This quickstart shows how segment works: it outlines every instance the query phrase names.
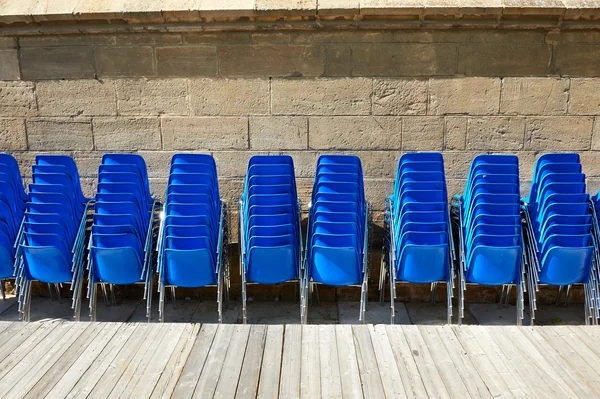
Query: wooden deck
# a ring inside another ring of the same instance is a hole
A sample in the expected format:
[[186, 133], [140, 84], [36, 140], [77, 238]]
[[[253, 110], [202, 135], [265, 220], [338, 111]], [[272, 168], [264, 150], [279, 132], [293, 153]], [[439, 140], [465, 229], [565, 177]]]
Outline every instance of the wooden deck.
[[167, 323], [82, 323], [51, 321], [30, 323], [0, 322], [0, 388], [4, 398], [111, 398], [124, 397], [147, 398], [207, 398], [211, 397], [228, 398], [363, 397], [378, 398], [427, 397], [482, 398], [486, 397], [583, 398], [600, 397], [600, 328], [577, 326], [544, 327], [476, 326], [450, 327], [446, 326], [384, 325], [259, 325]]

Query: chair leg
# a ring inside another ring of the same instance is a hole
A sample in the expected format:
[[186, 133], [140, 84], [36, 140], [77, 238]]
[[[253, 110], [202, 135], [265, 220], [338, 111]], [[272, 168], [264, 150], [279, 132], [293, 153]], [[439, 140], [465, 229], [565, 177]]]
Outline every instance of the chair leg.
[[564, 306], [567, 307], [569, 302], [569, 298], [572, 285], [568, 285], [567, 288], [565, 296], [565, 302]]
[[53, 301], [54, 297], [53, 299], [54, 294], [53, 296], [52, 285], [49, 283], [47, 284], [49, 292], [50, 300]]
[[91, 309], [90, 316], [92, 322], [95, 322], [96, 320], [97, 297], [97, 287], [99, 283], [92, 283], [91, 295], [90, 300], [90, 305]]
[[510, 301], [510, 294], [512, 289], [512, 285], [508, 285], [506, 293], [506, 296], [504, 306], [505, 308], [509, 305]]
[[165, 317], [164, 312], [165, 292], [165, 288], [159, 281], [159, 322], [164, 323]]
[[5, 282], [4, 280], [0, 280], [0, 290], [2, 297], [3, 301], [4, 300], [6, 299], [5, 288]]
[[559, 286], [557, 295], [556, 300], [556, 306], [558, 306], [559, 305], [561, 296], [562, 296], [563, 286]]

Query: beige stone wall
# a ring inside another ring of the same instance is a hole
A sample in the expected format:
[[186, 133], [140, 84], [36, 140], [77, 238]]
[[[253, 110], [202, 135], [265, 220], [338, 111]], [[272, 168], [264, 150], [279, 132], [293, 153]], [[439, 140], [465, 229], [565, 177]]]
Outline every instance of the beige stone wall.
[[206, 33], [147, 33], [35, 35], [0, 38], [0, 149], [16, 154], [27, 177], [34, 154], [46, 152], [71, 154], [76, 159], [87, 190], [91, 194], [101, 155], [109, 151], [136, 151], [146, 157], [155, 194], [163, 196], [171, 154], [181, 151], [211, 152], [217, 160], [223, 195], [231, 202], [240, 194], [247, 160], [254, 153], [289, 153], [295, 158], [299, 188], [305, 201], [310, 194], [315, 161], [320, 153], [349, 152], [360, 156], [365, 166], [367, 194], [375, 209], [382, 210], [384, 197], [391, 192], [397, 159], [405, 151], [442, 151], [445, 155], [450, 194], [461, 192], [471, 158], [482, 152], [514, 152], [520, 156], [524, 192], [527, 188], [536, 155], [550, 151], [580, 151], [592, 191], [600, 187], [600, 59], [600, 32], [593, 30], [511, 29], [325, 30], [302, 31], [229, 31]]

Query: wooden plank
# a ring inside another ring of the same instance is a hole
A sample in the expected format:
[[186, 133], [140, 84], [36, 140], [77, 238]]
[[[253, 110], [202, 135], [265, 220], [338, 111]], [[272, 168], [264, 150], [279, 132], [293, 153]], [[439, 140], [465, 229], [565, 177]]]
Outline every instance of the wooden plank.
[[343, 398], [363, 398], [362, 384], [358, 361], [358, 357], [355, 345], [353, 333], [351, 325], [336, 325], [336, 337], [340, 371], [340, 375]]
[[[72, 368], [73, 364], [78, 362], [82, 353], [86, 353], [85, 360], [93, 360], [98, 355], [87, 351], [88, 346], [92, 343], [102, 341], [102, 349], [119, 328], [119, 324], [115, 323], [95, 324], [90, 328], [86, 329], [53, 366], [25, 396], [29, 398], [36, 398], [45, 397], [49, 392], [54, 391], [51, 397], [64, 397], [70, 390], [80, 377], [80, 372], [74, 376], [72, 372], [68, 373]], [[73, 381], [68, 390], [62, 391], [54, 389], [57, 384], [63, 385], [58, 382], [66, 376], [65, 381]]]
[[302, 398], [314, 398], [321, 396], [321, 377], [320, 372], [321, 368], [320, 363], [319, 326], [315, 325], [302, 325], [301, 364], [300, 394]]
[[181, 337], [155, 387], [151, 396], [152, 399], [162, 398], [166, 399], [171, 397], [174, 391], [198, 336], [202, 324], [187, 324]]
[[[541, 335], [531, 328], [514, 330], [513, 342], [517, 342], [522, 346], [517, 346], [521, 351], [529, 346], [537, 351], [540, 357], [546, 361], [549, 366], [553, 368], [558, 375], [564, 376], [563, 381], [575, 392], [577, 397], [591, 397], [599, 394], [581, 378], [560, 356]], [[529, 356], [537, 367], [536, 357], [532, 357], [528, 353], [524, 353]], [[503, 333], [507, 336], [507, 331]], [[519, 335], [523, 336], [519, 339]]]
[[366, 398], [379, 398], [384, 397], [384, 390], [373, 346], [368, 327], [363, 325], [352, 326], [357, 356], [359, 370], [363, 388], [363, 393]]
[[257, 397], [263, 399], [274, 398], [278, 398], [280, 381], [281, 367], [283, 348], [283, 343], [284, 329], [282, 325], [270, 325], [267, 329], [262, 363], [261, 368]]
[[321, 397], [326, 398], [342, 398], [342, 390], [336, 338], [336, 331], [334, 325], [321, 325], [319, 328], [319, 343], [321, 387]]
[[[15, 366], [0, 382], [0, 387], [3, 387], [4, 398], [22, 398], [42, 377], [68, 349], [79, 336], [87, 329], [92, 329], [95, 327], [87, 323], [72, 323], [68, 322], [52, 331], [58, 333], [58, 336], [50, 337], [50, 335]], [[11, 387], [9, 390], [5, 387]]]
[[385, 325], [377, 325], [375, 326], [369, 325], [369, 331], [374, 349], [380, 375], [386, 397], [391, 398], [403, 398], [407, 397], [406, 393], [403, 386], [402, 381], [386, 331]]
[[439, 336], [436, 331], [441, 326], [417, 326], [418, 330], [425, 345], [426, 350], [429, 352], [449, 395], [455, 397], [465, 398], [470, 396], [469, 390], [464, 383], [458, 371]]
[[511, 398], [515, 396], [509, 389], [503, 378], [499, 374], [494, 365], [472, 335], [468, 330], [468, 326], [452, 327], [455, 335], [471, 361], [477, 370], [480, 376], [485, 383], [493, 397], [500, 397]]
[[174, 350], [185, 329], [186, 325], [177, 323], [170, 325], [158, 345], [150, 347], [145, 359], [141, 363], [142, 367], [138, 367], [133, 377], [126, 388], [121, 395], [121, 397], [130, 397], [134, 396], [140, 398], [150, 397]]
[[228, 346], [234, 330], [234, 325], [228, 324], [219, 325], [213, 342], [205, 362], [204, 367], [198, 381], [193, 397], [198, 398], [206, 398], [213, 397], [216, 389], [227, 351]]
[[15, 323], [16, 322], [6, 321], [0, 321], [0, 335], [1, 337], [2, 333]]
[[407, 397], [412, 398], [419, 398], [426, 397], [427, 393], [413, 355], [405, 336], [400, 326], [385, 325], [387, 336], [391, 346], [396, 363]]
[[286, 325], [283, 346], [283, 350], [280, 385], [279, 395], [283, 398], [300, 398], [301, 363], [302, 351], [301, 352], [302, 338], [302, 325]]
[[236, 325], [233, 332], [232, 337], [229, 343], [226, 356], [215, 392], [215, 397], [228, 398], [232, 398], [235, 396], [239, 382], [240, 375], [248, 341], [250, 330], [250, 325]]
[[404, 325], [399, 327], [401, 328], [407, 340], [423, 382], [428, 395], [432, 397], [449, 398], [448, 392], [431, 356], [422, 338], [417, 326], [408, 325]]
[[6, 332], [11, 335], [5, 337], [0, 347], [0, 378], [7, 374], [13, 367], [45, 338], [49, 334], [60, 324], [58, 323], [14, 323], [15, 325], [8, 328]]
[[263, 355], [265, 344], [265, 339], [267, 335], [267, 326], [263, 325], [253, 325], [250, 330], [239, 381], [236, 393], [236, 398], [244, 399], [255, 398], [258, 391], [260, 372], [263, 359]]
[[590, 366], [582, 356], [571, 348], [567, 342], [555, 332], [552, 328], [548, 327], [543, 328], [539, 327], [534, 327], [535, 331], [541, 335], [554, 349], [562, 358], [572, 368], [590, 384], [596, 391], [600, 391], [600, 377], [595, 369], [597, 365], [595, 366]]
[[567, 326], [555, 326], [551, 332], [559, 336], [588, 364], [595, 369], [600, 363], [600, 358], [596, 352], [595, 347], [599, 344], [591, 345], [594, 349], [593, 349], [580, 339], [578, 335], [573, 332], [574, 331]]
[[[83, 373], [66, 397], [71, 399], [85, 397], [91, 392], [116, 357], [129, 340], [138, 341], [137, 336], [141, 336], [145, 334], [147, 325], [140, 327], [136, 324], [124, 324], [90, 365]], [[78, 370], [79, 364], [75, 370]]]
[[173, 398], [190, 398], [192, 397], [212, 344], [218, 328], [218, 324], [203, 324], [179, 379], [173, 394]]
[[146, 348], [143, 344], [148, 340], [152, 340], [160, 330], [149, 324], [140, 324], [136, 332], [126, 343], [115, 358], [110, 363], [94, 387], [89, 393], [87, 398], [104, 398], [108, 397], [119, 381], [125, 371], [133, 372], [134, 367], [137, 367], [139, 358], [145, 353]]
[[10, 312], [11, 313], [17, 313], [17, 301], [18, 303], [16, 296], [10, 296], [10, 298], [7, 294], [7, 298], [3, 300], [1, 298], [0, 301], [0, 314], [4, 314], [3, 317]]

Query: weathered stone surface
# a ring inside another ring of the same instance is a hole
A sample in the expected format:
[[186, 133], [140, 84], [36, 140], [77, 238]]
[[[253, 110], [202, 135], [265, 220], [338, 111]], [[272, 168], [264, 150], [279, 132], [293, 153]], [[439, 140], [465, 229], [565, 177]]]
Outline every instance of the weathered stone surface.
[[0, 116], [32, 116], [37, 115], [37, 105], [35, 99], [33, 83], [25, 82], [0, 82]]
[[189, 94], [191, 110], [196, 115], [263, 115], [269, 113], [269, 81], [264, 79], [191, 79], [189, 82]]
[[[216, 32], [188, 33], [184, 33], [182, 37], [185, 44], [249, 44], [250, 42], [251, 32], [235, 31], [218, 31]], [[275, 32], [267, 32], [270, 34], [275, 34]]]
[[328, 76], [350, 76], [352, 73], [352, 63], [351, 44], [335, 44], [326, 46], [326, 52], [325, 75]]
[[163, 117], [161, 122], [163, 142], [163, 148], [167, 150], [213, 150], [244, 149], [248, 149], [248, 118], [238, 117]]
[[591, 142], [593, 118], [587, 117], [528, 117], [526, 120], [525, 145], [525, 149], [538, 150], [549, 150], [568, 151], [589, 150], [591, 146]]
[[255, 8], [258, 13], [263, 14], [273, 14], [278, 16], [285, 15], [293, 15], [316, 14], [317, 4], [317, 0], [255, 0]]
[[587, 44], [581, 45], [569, 43], [559, 43], [556, 50], [555, 61], [556, 74], [562, 75], [582, 77], [591, 76], [600, 76], [600, 45]]
[[372, 210], [377, 211], [382, 211], [385, 209], [384, 204], [385, 198], [393, 193], [394, 185], [394, 179], [367, 179], [364, 181], [365, 191], [365, 196], [367, 200], [370, 204]]
[[517, 117], [473, 117], [468, 119], [467, 138], [467, 149], [472, 150], [498, 151], [519, 150], [523, 148], [525, 125], [525, 119]]
[[469, 31], [470, 37], [470, 41], [474, 43], [513, 43], [522, 44], [539, 45], [544, 43], [545, 36], [545, 32], [541, 30], [529, 30], [507, 29], [503, 30], [493, 29], [475, 29]]
[[158, 79], [156, 80], [117, 80], [117, 102], [119, 115], [139, 115], [143, 116], [160, 114], [179, 115], [185, 115], [189, 114], [187, 97], [188, 95], [186, 79], [170, 79], [168, 80]]
[[571, 79], [571, 85], [569, 107], [569, 113], [576, 115], [600, 115], [600, 79], [594, 78], [584, 79]]
[[114, 47], [99, 47], [94, 50], [94, 55], [96, 67], [96, 71], [99, 77], [119, 77], [154, 76], [154, 56], [152, 47]]
[[218, 151], [212, 153], [213, 156], [217, 165], [218, 176], [222, 178], [244, 178], [246, 174], [250, 158], [254, 155], [261, 154], [268, 154], [265, 152], [243, 151]]
[[91, 47], [66, 46], [64, 47], [34, 47], [21, 49], [21, 70], [23, 79], [50, 79], [77, 78], [81, 79], [88, 78], [94, 78], [94, 64], [92, 51]]
[[313, 149], [333, 150], [383, 150], [387, 149], [394, 150], [400, 149], [402, 144], [402, 119], [397, 117], [309, 117], [309, 147]]
[[500, 87], [500, 79], [492, 78], [453, 78], [449, 79], [431, 79], [429, 89], [429, 113], [437, 115], [447, 114], [493, 115], [497, 114], [499, 109]]
[[17, 47], [17, 42], [16, 38], [12, 37], [0, 37], [0, 48], [3, 49], [16, 49]]
[[25, 119], [10, 119], [0, 118], [0, 151], [27, 150], [27, 141], [25, 125]]
[[63, 35], [48, 35], [26, 36], [19, 38], [19, 47], [39, 47], [62, 46], [76, 46], [99, 45], [115, 45], [115, 35], [97, 34], [65, 34]]
[[449, 116], [445, 118], [444, 145], [444, 150], [464, 150], [466, 146], [467, 122], [467, 117], [455, 117]]
[[182, 37], [180, 34], [168, 33], [158, 33], [142, 32], [144, 33], [124, 34], [116, 35], [116, 45], [177, 45], [182, 43]]
[[26, 124], [29, 146], [29, 150], [58, 151], [93, 150], [92, 130], [90, 118], [33, 118], [27, 120]]
[[0, 50], [0, 80], [17, 80], [20, 78], [20, 74], [18, 56], [17, 50]]
[[325, 61], [325, 51], [322, 47], [306, 46], [264, 45], [242, 45], [238, 46], [222, 46], [219, 50], [219, 71], [222, 76], [252, 76], [257, 77], [280, 76], [320, 76], [324, 73]]
[[157, 72], [158, 76], [216, 76], [217, 72], [217, 52], [215, 47], [211, 46], [195, 46], [193, 47], [168, 47], [156, 48], [156, 54]]
[[389, 79], [375, 79], [373, 85], [373, 115], [425, 115], [427, 110], [427, 81], [423, 80]]
[[401, 151], [359, 151], [355, 152], [350, 152], [350, 154], [354, 154], [360, 158], [362, 164], [364, 176], [367, 178], [395, 178], [398, 162], [402, 153]]
[[567, 102], [569, 98], [569, 79], [543, 78], [535, 78], [523, 77], [521, 78], [505, 78], [502, 82], [502, 92], [500, 106], [500, 113], [514, 115], [562, 115], [567, 113]]
[[41, 116], [80, 116], [103, 115], [116, 115], [117, 111], [116, 100], [116, 90], [114, 81], [84, 80], [61, 80], [57, 81], [44, 81], [37, 83], [36, 88], [37, 101]]
[[[465, 179], [467, 178], [470, 165], [474, 157], [480, 153], [476, 151], [444, 151], [443, 153], [446, 177], [448, 180], [453, 179]], [[454, 192], [449, 190], [449, 193]], [[458, 191], [454, 191], [455, 194]]]
[[443, 134], [444, 136], [444, 121], [443, 117], [408, 117], [402, 119], [402, 149], [408, 151], [437, 151], [442, 150], [444, 143]]
[[151, 178], [168, 178], [169, 174], [170, 166], [173, 155], [181, 152], [175, 151], [138, 151], [137, 153], [143, 157], [146, 163], [148, 170], [148, 176]]
[[250, 148], [253, 150], [299, 150], [308, 148], [308, 119], [304, 117], [291, 117], [284, 116], [280, 117], [256, 117], [250, 118]]
[[456, 47], [451, 44], [427, 44], [405, 43], [388, 43], [366, 44], [352, 44], [353, 75], [358, 76], [434, 76], [453, 75], [456, 71], [456, 60], [457, 54]]
[[358, 14], [359, 8], [359, 0], [319, 0], [317, 5], [318, 9], [318, 14], [324, 16], [333, 15], [337, 16], [340, 15], [353, 14], [351, 15]]
[[300, 115], [369, 115], [371, 107], [372, 83], [371, 79], [355, 78], [343, 78], [341, 79], [273, 79], [271, 87], [272, 109], [273, 114]]
[[161, 148], [160, 122], [158, 118], [143, 118], [120, 117], [116, 118], [93, 118], [93, 130], [95, 149], [100, 150], [132, 151], [137, 150], [156, 150]]
[[271, 151], [270, 154], [287, 154], [292, 156], [294, 163], [294, 167], [295, 173], [297, 178], [314, 178], [314, 174], [319, 153], [312, 151]]
[[[600, 154], [600, 152], [596, 151], [586, 151], [580, 153], [580, 159], [582, 166], [583, 171], [586, 175], [586, 178], [596, 178], [600, 177], [600, 164], [598, 161]], [[592, 190], [591, 187], [588, 187], [588, 193], [594, 193], [598, 190]]]
[[591, 149], [594, 150], [600, 150], [600, 117], [596, 117], [593, 129], [593, 133]]
[[[550, 73], [549, 66], [552, 53], [552, 47], [545, 45], [526, 45], [506, 43], [480, 44], [470, 43], [472, 44], [464, 44], [459, 47], [458, 67], [458, 72], [470, 76], [513, 76], [546, 75]], [[509, 57], [505, 56], [508, 54], [512, 55]]]
[[71, 154], [77, 165], [79, 174], [82, 178], [86, 177], [91, 178], [97, 177], [99, 172], [99, 166], [104, 152], [96, 151], [76, 151]]
[[255, 13], [255, 4], [254, 0], [233, 0], [225, 2], [221, 0], [202, 0], [200, 8], [201, 16], [220, 17], [244, 17], [253, 16]]

